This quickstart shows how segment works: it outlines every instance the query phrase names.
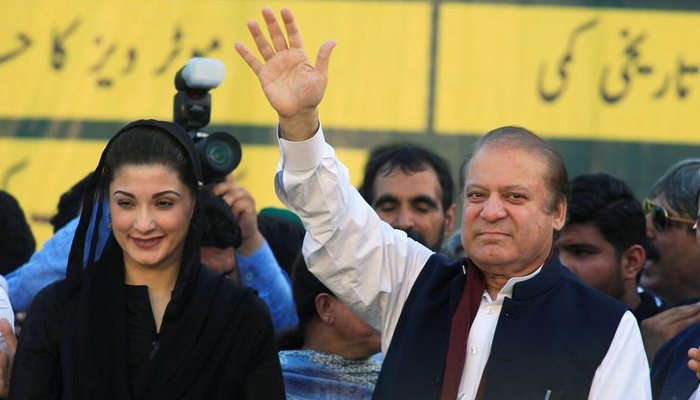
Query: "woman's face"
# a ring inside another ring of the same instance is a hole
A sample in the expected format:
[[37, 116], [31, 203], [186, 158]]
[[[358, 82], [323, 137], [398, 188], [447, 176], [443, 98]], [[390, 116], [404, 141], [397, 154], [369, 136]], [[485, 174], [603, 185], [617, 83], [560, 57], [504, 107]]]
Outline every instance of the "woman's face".
[[118, 169], [109, 188], [109, 200], [112, 230], [117, 241], [123, 250], [125, 265], [141, 269], [164, 270], [171, 268], [178, 268], [182, 257], [184, 241], [187, 234], [194, 207], [194, 200], [189, 190], [181, 181], [176, 171], [163, 165], [135, 165], [127, 164]]

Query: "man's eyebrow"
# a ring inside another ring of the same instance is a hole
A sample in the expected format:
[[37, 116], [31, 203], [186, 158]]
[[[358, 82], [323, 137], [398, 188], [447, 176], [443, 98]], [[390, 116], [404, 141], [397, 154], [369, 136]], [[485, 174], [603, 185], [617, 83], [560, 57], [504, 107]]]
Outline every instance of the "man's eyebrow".
[[398, 199], [394, 196], [390, 194], [383, 194], [375, 199], [372, 205], [375, 206], [385, 203], [390, 203], [388, 202], [394, 203], [398, 202]]
[[413, 203], [423, 203], [429, 205], [429, 206], [437, 208], [438, 204], [434, 200], [434, 199], [426, 195], [419, 195], [411, 199], [412, 204]]
[[525, 191], [530, 191], [530, 189], [526, 187], [521, 185], [516, 184], [514, 185], [509, 185], [504, 187], [499, 190], [504, 191], [510, 191], [514, 190]]
[[486, 190], [486, 188], [484, 186], [477, 183], [469, 183], [471, 184], [467, 184], [464, 186], [464, 190], [477, 189]]

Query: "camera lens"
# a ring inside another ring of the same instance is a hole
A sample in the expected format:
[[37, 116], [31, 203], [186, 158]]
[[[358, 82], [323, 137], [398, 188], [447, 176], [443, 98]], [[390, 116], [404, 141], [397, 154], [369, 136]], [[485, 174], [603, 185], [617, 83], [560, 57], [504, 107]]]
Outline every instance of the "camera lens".
[[206, 138], [197, 142], [196, 146], [200, 155], [206, 181], [209, 176], [214, 180], [225, 176], [231, 173], [240, 163], [242, 154], [240, 145], [236, 139], [230, 135], [222, 132], [209, 134]]

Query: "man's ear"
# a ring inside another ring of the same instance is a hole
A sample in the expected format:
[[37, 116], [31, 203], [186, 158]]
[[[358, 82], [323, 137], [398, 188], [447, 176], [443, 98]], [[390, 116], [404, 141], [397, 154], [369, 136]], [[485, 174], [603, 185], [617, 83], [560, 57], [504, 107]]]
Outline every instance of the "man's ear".
[[456, 218], [456, 205], [452, 204], [444, 213], [445, 217], [444, 230], [443, 235], [447, 238], [452, 234], [455, 220]]
[[319, 293], [315, 299], [315, 303], [317, 314], [320, 320], [325, 324], [332, 326], [334, 323], [334, 305], [333, 298], [327, 293]]
[[563, 228], [566, 221], [567, 203], [566, 199], [562, 199], [557, 202], [554, 208], [553, 213], [553, 230], [559, 231]]
[[636, 244], [629, 247], [623, 252], [620, 259], [621, 273], [624, 280], [635, 279], [642, 268], [646, 260], [646, 254], [644, 248], [640, 245]]

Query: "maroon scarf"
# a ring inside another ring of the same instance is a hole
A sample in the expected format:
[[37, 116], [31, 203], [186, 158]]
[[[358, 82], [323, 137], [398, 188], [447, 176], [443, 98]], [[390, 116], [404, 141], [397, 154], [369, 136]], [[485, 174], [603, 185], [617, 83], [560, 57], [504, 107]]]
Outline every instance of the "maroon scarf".
[[[452, 320], [449, 339], [449, 344], [446, 362], [439, 399], [444, 400], [455, 400], [457, 396], [464, 367], [468, 337], [473, 322], [480, 306], [482, 295], [486, 289], [486, 285], [483, 274], [474, 264], [466, 260], [466, 282], [459, 303]], [[477, 396], [477, 400], [481, 398], [484, 378], [482, 377]]]

